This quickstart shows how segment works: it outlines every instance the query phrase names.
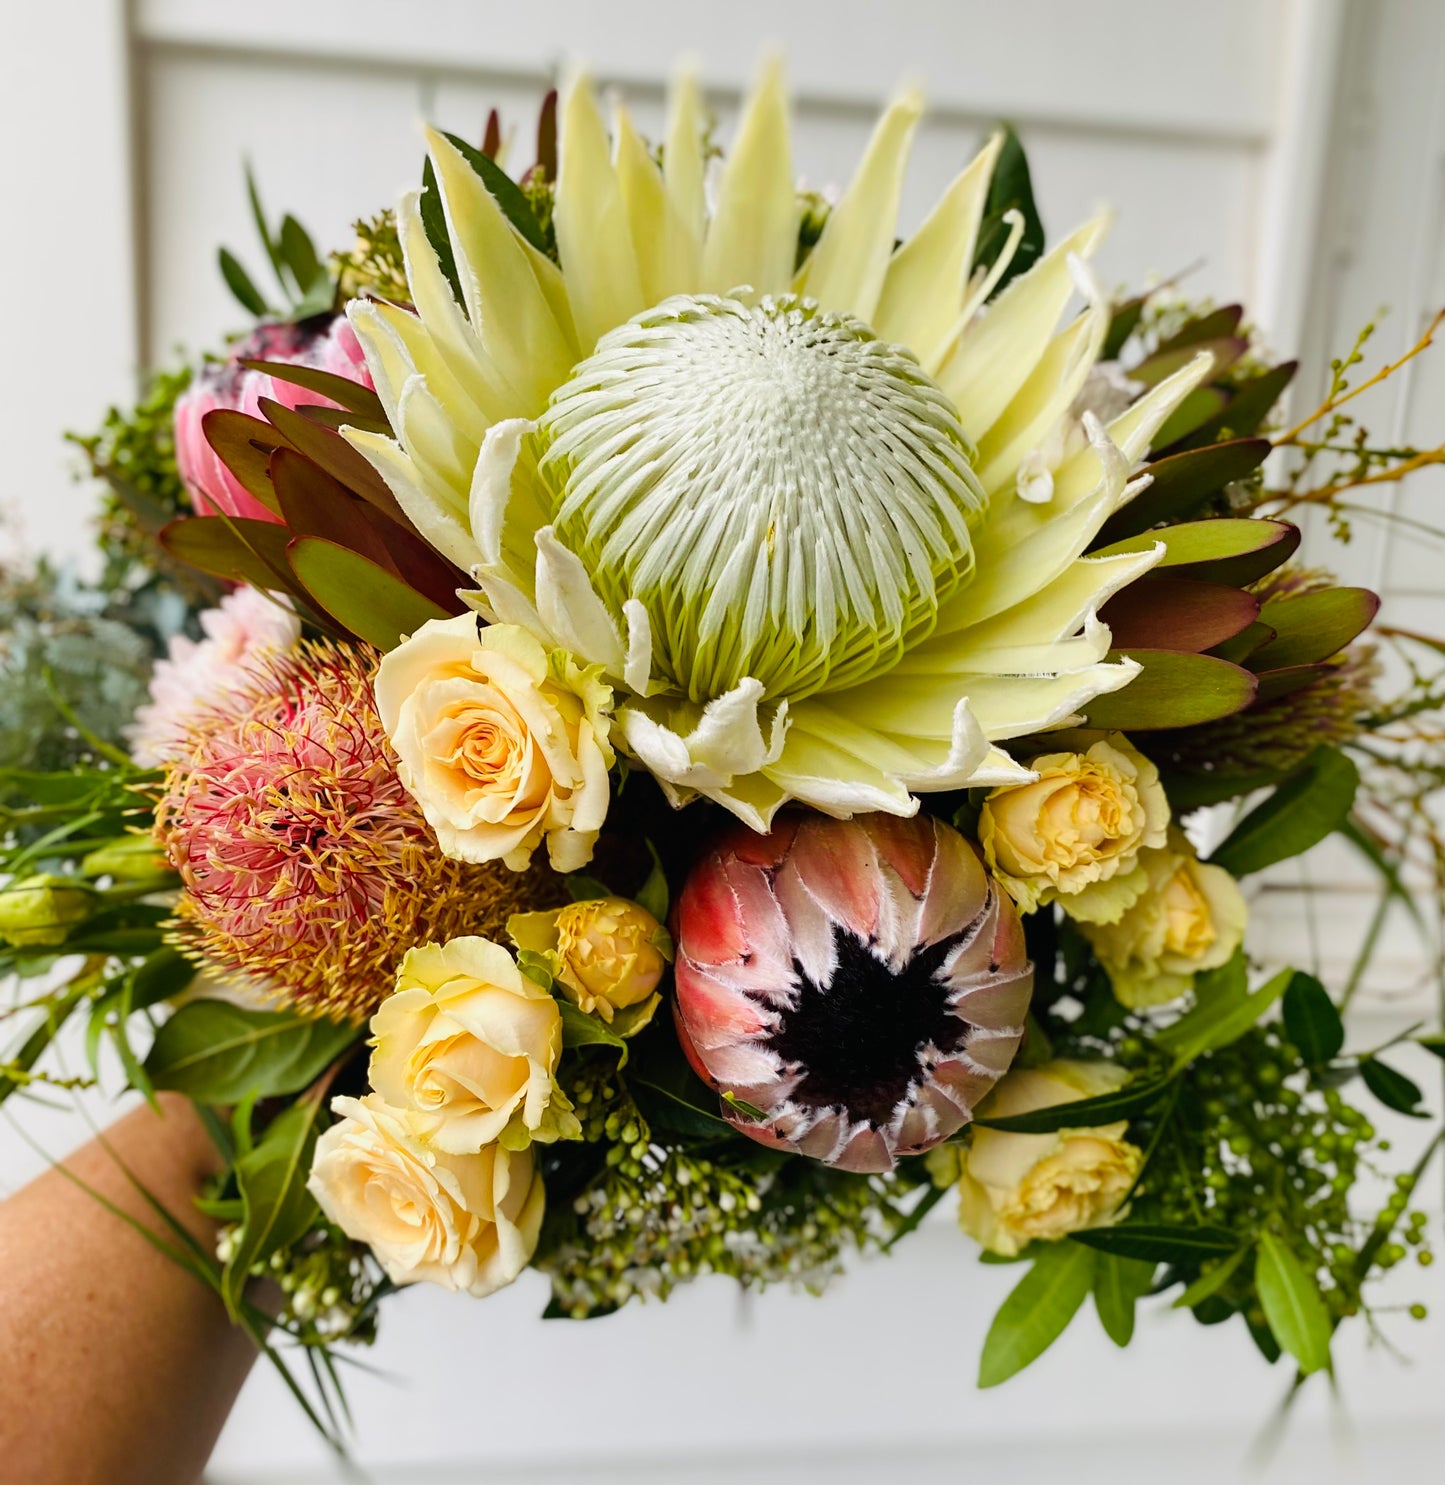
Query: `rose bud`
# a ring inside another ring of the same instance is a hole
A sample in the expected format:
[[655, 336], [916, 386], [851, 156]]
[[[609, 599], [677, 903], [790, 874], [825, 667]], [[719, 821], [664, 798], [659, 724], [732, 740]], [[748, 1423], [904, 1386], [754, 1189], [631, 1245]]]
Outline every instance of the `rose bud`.
[[242, 366], [243, 360], [257, 360], [306, 366], [347, 378], [371, 389], [373, 383], [355, 336], [345, 316], [338, 316], [320, 330], [314, 324], [262, 323], [239, 343], [226, 362], [205, 367], [177, 401], [173, 420], [178, 471], [198, 514], [222, 513], [235, 518], [250, 518], [274, 522], [280, 518], [246, 490], [207, 441], [202, 423], [207, 412], [233, 409], [260, 419], [260, 399], [266, 397], [292, 409], [300, 405], [339, 406], [334, 401], [298, 385]]
[[926, 816], [904, 819], [878, 814], [845, 821], [793, 813], [763, 837], [740, 827], [727, 835], [696, 865], [676, 905], [676, 1017], [680, 1041], [698, 1074], [725, 1095], [723, 1116], [751, 1138], [856, 1172], [887, 1171], [899, 1156], [921, 1153], [956, 1132], [1010, 1064], [1018, 1046], [1033, 982], [1017, 910], [986, 873], [973, 846], [949, 826]]

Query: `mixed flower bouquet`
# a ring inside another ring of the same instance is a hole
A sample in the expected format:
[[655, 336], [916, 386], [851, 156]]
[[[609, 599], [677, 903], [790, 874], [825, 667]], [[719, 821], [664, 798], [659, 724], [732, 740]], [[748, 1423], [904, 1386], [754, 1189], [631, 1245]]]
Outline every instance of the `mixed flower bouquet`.
[[[1047, 249], [1018, 138], [995, 133], [910, 238], [895, 238], [901, 181], [921, 102], [907, 92], [885, 112], [852, 182], [834, 199], [796, 189], [781, 72], [767, 66], [722, 157], [693, 77], [676, 83], [664, 141], [644, 141], [620, 104], [610, 133], [586, 80], [543, 105], [535, 164], [509, 175], [495, 115], [481, 148], [431, 130], [423, 184], [327, 260], [294, 219], [256, 221], [288, 306], [276, 309], [230, 252], [220, 267], [259, 325], [220, 357], [167, 379], [83, 446], [112, 487], [103, 534], [119, 587], [165, 592], [189, 614], [123, 734], [104, 735], [46, 674], [74, 756], [4, 771], [3, 967], [47, 988], [12, 1007], [34, 1024], [0, 1072], [0, 1093], [88, 1081], [43, 1070], [60, 1025], [79, 1017], [93, 1064], [112, 1045], [131, 1088], [189, 1095], [226, 1160], [201, 1205], [220, 1225], [214, 1253], [172, 1221], [169, 1243], [280, 1365], [287, 1339], [307, 1348], [324, 1394], [335, 1344], [372, 1338], [382, 1297], [417, 1280], [483, 1297], [535, 1266], [551, 1278], [550, 1317], [593, 1318], [706, 1273], [820, 1289], [854, 1250], [892, 1250], [950, 1191], [973, 1244], [1022, 1275], [989, 1331], [979, 1382], [995, 1385], [1035, 1359], [1091, 1294], [1109, 1337], [1127, 1345], [1137, 1303], [1158, 1294], [1209, 1324], [1238, 1315], [1268, 1360], [1325, 1370], [1335, 1326], [1369, 1308], [1368, 1282], [1424, 1243], [1410, 1169], [1381, 1208], [1364, 1208], [1356, 1179], [1387, 1150], [1356, 1094], [1419, 1115], [1421, 1091], [1376, 1051], [1345, 1053], [1339, 995], [1248, 937], [1248, 879], [1339, 831], [1380, 871], [1383, 904], [1412, 903], [1404, 874], [1443, 861], [1428, 809], [1442, 782], [1433, 641], [1388, 630], [1362, 643], [1378, 600], [1296, 560], [1295, 507], [1320, 506], [1346, 537], [1353, 490], [1441, 460], [1441, 450], [1376, 449], [1346, 411], [1357, 346], [1316, 411], [1287, 430], [1274, 412], [1295, 368], [1267, 355], [1237, 306], [1193, 305], [1170, 288], [1111, 296], [1089, 267], [1108, 222], [1097, 217]], [[1410, 658], [1405, 690], [1381, 696], [1379, 645]]]

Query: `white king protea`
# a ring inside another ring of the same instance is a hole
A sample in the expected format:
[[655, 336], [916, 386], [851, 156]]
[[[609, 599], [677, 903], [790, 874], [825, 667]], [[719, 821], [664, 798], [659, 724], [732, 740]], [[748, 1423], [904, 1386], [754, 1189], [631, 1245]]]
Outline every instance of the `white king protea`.
[[[862, 810], [912, 814], [917, 793], [1028, 778], [998, 744], [1064, 722], [1095, 696], [1128, 684], [1137, 667], [1111, 659], [1099, 604], [1155, 561], [1153, 553], [1085, 559], [1082, 554], [1128, 494], [1127, 475], [1168, 413], [1206, 371], [1208, 357], [1163, 383], [1106, 427], [1071, 411], [1102, 346], [1110, 314], [1083, 267], [1105, 225], [1092, 220], [988, 302], [1019, 235], [984, 276], [969, 272], [999, 140], [992, 140], [951, 185], [916, 234], [894, 247], [902, 178], [921, 103], [911, 91], [891, 105], [813, 249], [796, 268], [800, 220], [781, 71], [770, 65], [746, 108], [709, 210], [699, 89], [686, 77], [675, 87], [660, 169], [620, 108], [611, 142], [588, 83], [577, 81], [563, 106], [555, 218], [560, 269], [516, 232], [467, 161], [439, 134], [428, 135], [465, 306], [458, 305], [423, 227], [417, 195], [403, 199], [398, 221], [414, 309], [357, 301], [349, 311], [396, 436], [350, 432], [422, 533], [477, 580], [476, 607], [602, 668], [618, 702], [613, 737], [678, 803], [702, 793], [762, 831], [790, 798], [842, 817]], [[1076, 286], [1089, 302], [1078, 317], [1058, 328]]]

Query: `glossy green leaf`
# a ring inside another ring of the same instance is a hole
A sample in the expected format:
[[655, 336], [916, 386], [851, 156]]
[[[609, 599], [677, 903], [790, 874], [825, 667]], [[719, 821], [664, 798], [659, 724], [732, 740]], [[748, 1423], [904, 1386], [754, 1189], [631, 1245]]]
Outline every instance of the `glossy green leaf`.
[[457, 305], [463, 305], [464, 301], [442, 200], [433, 164], [428, 154], [423, 163], [422, 186], [418, 202], [419, 211], [427, 240], [437, 256], [439, 266], [450, 286]]
[[181, 993], [192, 983], [198, 972], [197, 967], [174, 948], [165, 946], [147, 958], [131, 972], [127, 1000], [129, 1010], [135, 1011], [147, 1008]]
[[383, 650], [389, 650], [433, 618], [451, 617], [448, 612], [369, 559], [323, 538], [303, 535], [290, 543], [287, 554], [293, 571], [314, 602], [359, 638]]
[[1157, 1223], [1124, 1222], [1112, 1226], [1090, 1229], [1074, 1234], [1073, 1241], [1099, 1251], [1144, 1261], [1180, 1264], [1198, 1263], [1207, 1258], [1231, 1253], [1241, 1245], [1239, 1235], [1225, 1229], [1207, 1225], [1192, 1226]]
[[1193, 726], [1235, 714], [1251, 704], [1258, 688], [1255, 677], [1240, 667], [1215, 657], [1171, 650], [1136, 647], [1123, 652], [1143, 667], [1140, 674], [1121, 690], [1094, 698], [1084, 710], [1090, 727], [1130, 732], [1159, 730]]
[[1313, 1277], [1308, 1273], [1293, 1251], [1270, 1230], [1260, 1235], [1255, 1268], [1256, 1285], [1265, 1317], [1276, 1340], [1297, 1362], [1302, 1373], [1307, 1374], [1329, 1367], [1331, 1325], [1329, 1312]]
[[1275, 629], [1275, 637], [1250, 656], [1250, 667], [1256, 671], [1310, 665], [1334, 655], [1352, 641], [1373, 621], [1381, 602], [1374, 592], [1360, 587], [1338, 587], [1271, 600], [1260, 610], [1259, 619]]
[[204, 516], [182, 518], [168, 524], [160, 534], [161, 545], [176, 559], [233, 582], [244, 582], [266, 590], [297, 591], [298, 587], [286, 561], [286, 546], [289, 536], [283, 525], [254, 519]]
[[1105, 524], [1098, 545], [1103, 546], [1136, 534], [1162, 522], [1180, 521], [1230, 483], [1248, 477], [1266, 458], [1272, 446], [1268, 439], [1248, 439], [1213, 445], [1154, 461], [1143, 472], [1151, 475], [1151, 483]]
[[634, 899], [661, 924], [666, 923], [670, 902], [669, 887], [656, 849], [649, 840], [647, 843], [652, 862], [648, 877]]
[[239, 303], [250, 313], [259, 318], [268, 314], [268, 307], [265, 300], [240, 262], [225, 247], [218, 250], [219, 268], [225, 283]]
[[625, 1040], [599, 1018], [585, 1012], [569, 1001], [560, 998], [558, 1002], [562, 1022], [564, 1047], [571, 1049], [591, 1045], [605, 1045], [618, 1051], [619, 1067], [628, 1060], [628, 1048]]
[[1157, 1264], [1153, 1261], [1122, 1256], [1114, 1253], [1101, 1252], [1097, 1257], [1093, 1285], [1093, 1294], [1096, 1311], [1106, 1334], [1120, 1348], [1128, 1346], [1134, 1332], [1136, 1303], [1150, 1290]]
[[1349, 816], [1359, 782], [1358, 770], [1352, 760], [1337, 748], [1323, 745], [1311, 752], [1304, 765], [1243, 819], [1210, 858], [1211, 862], [1224, 867], [1237, 877], [1249, 875], [1278, 862], [1298, 856], [1339, 828]]
[[989, 1329], [980, 1362], [978, 1386], [986, 1389], [1003, 1383], [1037, 1359], [1062, 1334], [1092, 1289], [1096, 1259], [1095, 1253], [1078, 1243], [1066, 1240], [1044, 1247], [1026, 1274], [1001, 1305]]
[[1172, 1305], [1176, 1308], [1193, 1308], [1216, 1295], [1229, 1281], [1241, 1266], [1252, 1250], [1252, 1245], [1241, 1245], [1233, 1254], [1216, 1262], [1212, 1262], [1193, 1283], [1189, 1284]]
[[1433, 1034], [1416, 1038], [1416, 1044], [1436, 1057], [1445, 1060], [1445, 1035], [1437, 1034]]
[[1107, 361], [1117, 360], [1123, 347], [1139, 325], [1148, 296], [1141, 293], [1115, 306], [1101, 353], [1101, 359]]
[[1187, 1014], [1155, 1035], [1156, 1043], [1174, 1055], [1176, 1071], [1202, 1054], [1228, 1045], [1251, 1028], [1284, 995], [1294, 971], [1282, 970], [1253, 992], [1248, 990], [1246, 965], [1241, 951], [1224, 967], [1195, 976], [1196, 1005]]
[[259, 1098], [283, 1096], [301, 1091], [365, 1032], [356, 1024], [300, 1016], [290, 1011], [263, 1011], [237, 1006], [225, 1001], [201, 999], [182, 1006], [160, 1028], [145, 1063], [147, 1072], [156, 1088], [176, 1090], [197, 1101], [217, 1105], [232, 1104], [249, 1095]]
[[1114, 649], [1129, 652], [1136, 647], [1194, 653], [1206, 652], [1242, 632], [1257, 620], [1260, 604], [1254, 596], [1238, 588], [1171, 574], [1148, 574], [1111, 597], [1100, 611], [1100, 617], [1110, 628]]
[[1373, 1056], [1360, 1059], [1359, 1072], [1369, 1091], [1383, 1104], [1394, 1111], [1415, 1118], [1429, 1118], [1428, 1111], [1421, 1107], [1422, 1091], [1411, 1079]]
[[1340, 1053], [1344, 1042], [1344, 1027], [1338, 1010], [1323, 984], [1311, 974], [1295, 972], [1283, 996], [1282, 1008], [1285, 1031], [1305, 1062], [1313, 1066], [1327, 1063]]
[[1034, 1134], [1052, 1133], [1062, 1129], [1088, 1128], [1132, 1118], [1154, 1105], [1170, 1088], [1173, 1079], [1162, 1079], [1128, 1085], [1114, 1092], [1005, 1117], [995, 1118], [976, 1117], [973, 1121], [977, 1126], [1011, 1133]]
[[993, 266], [1010, 236], [1010, 226], [1004, 219], [1007, 212], [1018, 211], [1025, 226], [1014, 256], [992, 293], [995, 297], [1014, 277], [1026, 271], [1042, 256], [1045, 245], [1045, 232], [1035, 201], [1026, 154], [1013, 127], [1003, 124], [1003, 140], [991, 179], [979, 230], [974, 257], [974, 268]]
[[693, 1072], [674, 1037], [653, 1034], [640, 1037], [634, 1048], [627, 1082], [641, 1111], [653, 1127], [692, 1139], [713, 1140], [735, 1138], [735, 1132], [722, 1115], [719, 1096]]
[[282, 263], [289, 272], [297, 294], [305, 298], [310, 294], [319, 277], [326, 277], [326, 271], [322, 265], [310, 236], [294, 217], [288, 214], [282, 218], [279, 236], [279, 247]]
[[234, 1314], [253, 1267], [302, 1238], [317, 1217], [318, 1207], [306, 1187], [318, 1133], [319, 1100], [308, 1097], [282, 1111], [251, 1150], [236, 1160], [235, 1173], [244, 1209], [243, 1223], [222, 1278], [222, 1296]]
[[1288, 523], [1260, 518], [1227, 517], [1183, 523], [1139, 534], [1100, 549], [1095, 555], [1112, 555], [1146, 551], [1163, 542], [1165, 551], [1156, 571], [1169, 571], [1172, 576], [1187, 576], [1239, 586], [1257, 580], [1289, 558], [1299, 546], [1300, 530]]

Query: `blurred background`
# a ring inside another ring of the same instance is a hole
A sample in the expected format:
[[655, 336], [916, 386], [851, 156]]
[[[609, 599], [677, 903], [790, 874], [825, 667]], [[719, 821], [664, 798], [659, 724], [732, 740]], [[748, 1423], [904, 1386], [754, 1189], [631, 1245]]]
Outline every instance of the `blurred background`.
[[[1106, 285], [1179, 275], [1191, 296], [1244, 300], [1270, 345], [1302, 359], [1294, 403], [1312, 408], [1334, 356], [1387, 304], [1371, 364], [1405, 351], [1445, 297], [1445, 7], [1436, 0], [1013, 0], [550, 0], [502, 5], [483, 0], [72, 0], [40, 7], [10, 0], [0, 88], [0, 284], [4, 284], [0, 556], [86, 559], [94, 492], [75, 479], [63, 431], [94, 428], [108, 403], [133, 398], [138, 372], [217, 345], [245, 320], [215, 270], [219, 243], [258, 263], [242, 172], [250, 160], [269, 212], [291, 211], [327, 246], [419, 178], [421, 118], [478, 139], [489, 107], [498, 106], [527, 158], [538, 102], [568, 60], [584, 60], [603, 83], [625, 86], [644, 131], [660, 121], [664, 80], [680, 56], [697, 57], [725, 138], [761, 49], [784, 49], [797, 101], [795, 157], [813, 187], [846, 180], [880, 105], [900, 81], [921, 80], [931, 98], [904, 199], [912, 226], [998, 117], [1020, 129], [1051, 239], [1107, 200], [1118, 221], [1096, 264]], [[1144, 1312], [1133, 1348], [1117, 1353], [1087, 1311], [1042, 1362], [995, 1394], [974, 1391], [975, 1362], [987, 1324], [1015, 1275], [975, 1264], [942, 1210], [897, 1259], [859, 1266], [824, 1303], [784, 1293], [745, 1298], [718, 1281], [591, 1325], [539, 1321], [546, 1281], [533, 1274], [483, 1306], [427, 1290], [389, 1303], [379, 1344], [350, 1379], [360, 1461], [381, 1485], [479, 1481], [955, 1481], [963, 1478], [1190, 1483], [1240, 1477], [1289, 1380], [1266, 1367], [1241, 1327], [1202, 1332], [1181, 1312]], [[1424, 1299], [1436, 1313], [1426, 1325], [1384, 1317], [1401, 1356], [1355, 1327], [1340, 1351], [1338, 1390], [1307, 1388], [1264, 1479], [1367, 1482], [1438, 1469], [1445, 1437], [1445, 1287], [1435, 1269], [1396, 1273], [1401, 1305]], [[1254, 942], [1340, 983], [1376, 902], [1352, 860], [1325, 847], [1270, 879], [1255, 904]], [[221, 1442], [210, 1476], [220, 1485], [299, 1485], [342, 1478], [275, 1377], [257, 1372]], [[1329, 565], [1382, 592], [1393, 624], [1445, 635], [1445, 547], [1420, 527], [1363, 518]], [[1350, 1032], [1364, 1046], [1439, 1014], [1438, 995], [1412, 936], [1390, 919]], [[1367, 420], [1377, 437], [1429, 446], [1445, 437], [1445, 346], [1375, 396]], [[76, 1116], [27, 1105], [0, 1129], [0, 1190], [11, 1189], [86, 1133]], [[1445, 485], [1438, 468], [1376, 502], [1408, 521], [1440, 526]]]

